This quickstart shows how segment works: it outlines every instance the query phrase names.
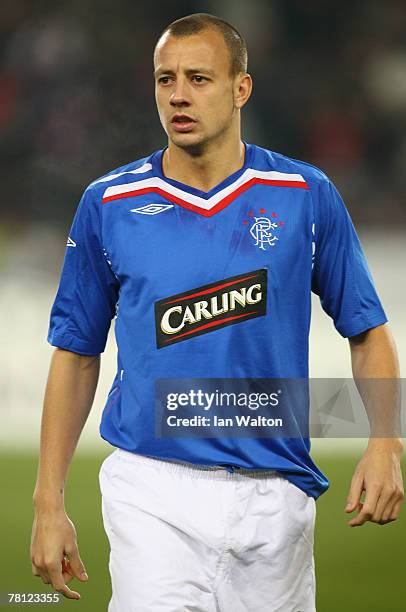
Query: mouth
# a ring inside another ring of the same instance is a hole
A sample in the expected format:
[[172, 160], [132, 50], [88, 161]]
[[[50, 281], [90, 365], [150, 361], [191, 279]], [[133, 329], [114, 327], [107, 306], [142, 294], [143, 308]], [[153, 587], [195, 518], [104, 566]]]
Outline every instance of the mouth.
[[194, 128], [192, 127], [195, 125], [196, 121], [189, 116], [184, 114], [177, 114], [172, 117], [171, 122], [172, 126], [174, 127], [175, 131], [182, 132], [187, 132]]

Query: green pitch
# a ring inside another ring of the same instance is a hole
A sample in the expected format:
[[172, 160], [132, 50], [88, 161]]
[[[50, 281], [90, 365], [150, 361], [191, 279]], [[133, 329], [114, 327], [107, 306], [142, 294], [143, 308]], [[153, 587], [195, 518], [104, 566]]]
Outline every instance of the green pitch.
[[[318, 612], [404, 612], [406, 608], [406, 512], [404, 507], [398, 520], [383, 526], [370, 523], [358, 528], [347, 527], [347, 516], [343, 511], [350, 481], [358, 457], [318, 456], [314, 454], [313, 459], [331, 480], [331, 488], [317, 503], [317, 514], [315, 544]], [[60, 606], [40, 605], [22, 605], [1, 609], [50, 611], [69, 608], [86, 612], [106, 612], [110, 593], [110, 584], [108, 570], [108, 546], [102, 525], [98, 484], [98, 471], [103, 457], [78, 453], [72, 465], [65, 497], [69, 516], [76, 525], [80, 552], [89, 576], [87, 585], [74, 580], [70, 584], [81, 593], [81, 601], [65, 600]], [[1, 458], [1, 488], [2, 492], [0, 508], [1, 556], [0, 592], [51, 592], [51, 587], [31, 575], [29, 552], [32, 518], [32, 496], [37, 464], [36, 456], [31, 454], [3, 454]]]

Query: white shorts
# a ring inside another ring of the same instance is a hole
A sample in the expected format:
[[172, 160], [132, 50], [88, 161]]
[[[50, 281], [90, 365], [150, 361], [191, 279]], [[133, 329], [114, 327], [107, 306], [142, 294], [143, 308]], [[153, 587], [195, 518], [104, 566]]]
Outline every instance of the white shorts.
[[117, 449], [103, 461], [100, 471], [103, 519], [111, 550], [109, 566], [112, 583], [112, 595], [108, 612], [315, 612], [315, 576], [313, 550], [315, 514], [315, 500], [276, 472], [265, 473], [242, 470], [230, 473], [224, 469], [199, 467], [145, 457]]

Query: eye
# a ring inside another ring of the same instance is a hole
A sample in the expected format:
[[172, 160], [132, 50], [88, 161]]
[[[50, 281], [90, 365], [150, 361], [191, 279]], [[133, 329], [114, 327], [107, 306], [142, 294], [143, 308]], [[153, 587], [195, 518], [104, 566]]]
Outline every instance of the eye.
[[162, 76], [158, 78], [158, 83], [165, 85], [169, 83], [171, 77], [167, 76]]
[[207, 78], [201, 75], [195, 75], [192, 77], [197, 83], [201, 83], [208, 80]]

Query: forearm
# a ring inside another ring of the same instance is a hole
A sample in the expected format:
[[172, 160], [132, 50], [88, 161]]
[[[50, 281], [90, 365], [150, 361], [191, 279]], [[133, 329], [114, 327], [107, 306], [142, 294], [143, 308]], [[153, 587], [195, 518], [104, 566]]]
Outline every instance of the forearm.
[[45, 506], [49, 508], [63, 506], [63, 497], [65, 481], [70, 463], [79, 438], [90, 411], [97, 385], [100, 367], [100, 356], [83, 356], [56, 348], [52, 357], [45, 393], [41, 429], [40, 453], [37, 480], [34, 493], [34, 502], [36, 506]]
[[385, 439], [402, 448], [400, 425], [400, 394], [399, 365], [395, 343], [389, 328], [385, 325], [370, 330], [364, 334], [350, 339], [352, 367], [353, 376], [367, 412], [371, 427], [371, 440]]

